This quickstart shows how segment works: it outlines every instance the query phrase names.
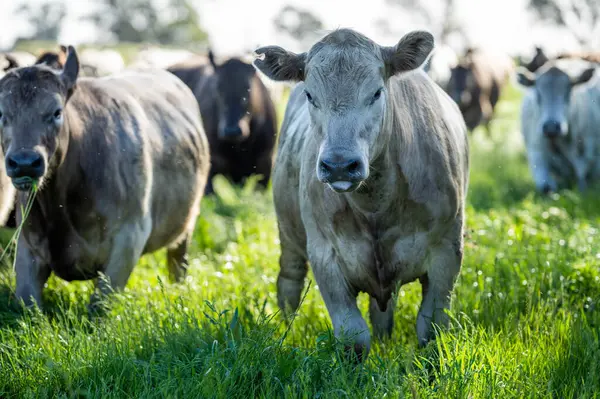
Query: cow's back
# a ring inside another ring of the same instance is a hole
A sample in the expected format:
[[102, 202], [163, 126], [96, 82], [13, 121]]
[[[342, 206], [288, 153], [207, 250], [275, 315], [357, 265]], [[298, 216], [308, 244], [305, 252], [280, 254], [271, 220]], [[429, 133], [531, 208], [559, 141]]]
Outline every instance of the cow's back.
[[390, 145], [395, 147], [394, 151], [410, 183], [414, 176], [422, 175], [422, 168], [427, 169], [428, 181], [414, 181], [415, 187], [421, 186], [421, 195], [428, 195], [426, 184], [438, 185], [445, 181], [449, 184], [455, 184], [459, 202], [465, 199], [468, 182], [468, 146], [465, 123], [457, 105], [443, 89], [433, 82], [423, 71], [412, 73], [390, 79], [389, 86], [395, 100], [393, 107], [393, 127], [395, 134]]
[[[106, 217], [109, 225], [117, 228], [121, 221], [148, 213], [152, 215], [153, 231], [148, 241], [147, 250], [151, 251], [165, 245], [181, 228], [181, 218], [186, 218], [192, 203], [197, 201], [205, 183], [209, 162], [208, 144], [202, 126], [199, 110], [192, 93], [180, 80], [164, 70], [148, 70], [144, 71], [129, 71], [103, 78], [80, 79], [73, 98], [68, 104], [84, 117], [74, 118], [70, 122], [74, 144], [69, 147], [68, 162], [79, 162], [81, 169], [81, 176], [100, 213]], [[80, 154], [71, 154], [71, 148], [76, 149]]]

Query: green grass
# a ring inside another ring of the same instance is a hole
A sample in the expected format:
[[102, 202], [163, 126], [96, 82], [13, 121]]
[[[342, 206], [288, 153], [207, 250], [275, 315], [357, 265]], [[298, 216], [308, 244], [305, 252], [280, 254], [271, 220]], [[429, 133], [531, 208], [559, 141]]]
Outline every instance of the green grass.
[[[134, 271], [126, 291], [113, 297], [111, 310], [103, 318], [89, 319], [85, 310], [92, 286], [91, 282], [68, 283], [52, 277], [45, 291], [45, 311], [23, 311], [13, 303], [14, 275], [10, 269], [0, 270], [0, 398], [41, 398], [52, 397], [221, 398], [340, 398], [418, 397], [425, 398], [598, 398], [600, 390], [600, 201], [595, 193], [582, 196], [568, 191], [547, 199], [535, 195], [518, 131], [518, 91], [506, 93], [493, 128], [493, 141], [478, 129], [470, 138], [472, 162], [464, 265], [454, 294], [451, 327], [425, 349], [417, 349], [415, 323], [421, 289], [416, 281], [400, 290], [393, 339], [375, 344], [367, 363], [356, 366], [343, 361], [338, 343], [332, 338], [330, 321], [316, 285], [312, 282], [295, 320], [288, 326], [277, 313], [275, 293], [279, 249], [271, 195], [219, 185], [221, 198], [204, 199], [192, 249], [190, 276], [182, 286], [167, 283], [164, 251], [143, 258]], [[361, 293], [359, 303], [366, 312], [367, 298]]]

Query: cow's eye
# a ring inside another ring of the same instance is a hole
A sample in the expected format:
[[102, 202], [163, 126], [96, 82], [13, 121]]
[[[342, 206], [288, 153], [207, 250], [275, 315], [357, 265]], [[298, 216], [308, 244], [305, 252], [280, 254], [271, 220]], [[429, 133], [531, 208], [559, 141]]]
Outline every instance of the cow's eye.
[[62, 116], [62, 109], [58, 109], [54, 112], [53, 117], [56, 119], [60, 119]]
[[307, 100], [311, 103], [313, 103], [313, 99], [311, 94], [307, 91], [305, 91], [305, 93]]
[[381, 88], [377, 90], [373, 96], [372, 100], [372, 104], [373, 103], [380, 99], [383, 91], [383, 88]]

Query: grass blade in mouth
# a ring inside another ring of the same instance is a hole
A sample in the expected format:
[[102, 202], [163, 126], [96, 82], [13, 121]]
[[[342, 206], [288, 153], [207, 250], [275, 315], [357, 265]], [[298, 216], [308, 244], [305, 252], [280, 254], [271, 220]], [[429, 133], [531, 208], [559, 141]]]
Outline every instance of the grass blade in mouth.
[[[23, 216], [20, 224], [16, 227], [15, 231], [8, 244], [4, 249], [0, 255], [0, 264], [4, 261], [6, 255], [9, 253], [13, 254], [12, 249], [14, 245], [14, 254], [16, 254], [18, 239], [21, 233], [23, 226], [27, 219], [34, 203], [37, 192], [38, 187], [36, 181], [30, 178], [27, 178], [31, 181], [32, 185], [30, 190], [28, 200], [25, 208], [20, 204], [17, 206], [21, 206], [21, 211]], [[13, 269], [14, 271], [16, 257], [13, 257]]]

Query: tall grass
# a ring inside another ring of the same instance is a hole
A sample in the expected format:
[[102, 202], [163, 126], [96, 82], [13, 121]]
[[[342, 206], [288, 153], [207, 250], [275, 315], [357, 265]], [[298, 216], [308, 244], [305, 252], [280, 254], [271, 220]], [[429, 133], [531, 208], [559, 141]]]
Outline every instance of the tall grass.
[[[91, 282], [67, 283], [52, 276], [44, 291], [45, 311], [24, 311], [13, 302], [14, 274], [8, 267], [0, 272], [0, 397], [31, 398], [61, 397], [276, 398], [380, 398], [592, 398], [600, 396], [600, 236], [600, 202], [596, 191], [583, 196], [569, 191], [547, 198], [534, 194], [518, 130], [518, 92], [510, 92], [501, 101], [491, 140], [479, 129], [470, 138], [472, 161], [464, 264], [453, 298], [451, 327], [426, 348], [418, 350], [414, 323], [420, 300], [420, 284], [410, 283], [400, 289], [393, 338], [375, 344], [367, 363], [357, 366], [344, 362], [316, 283], [310, 285], [298, 314], [290, 326], [277, 312], [275, 293], [279, 248], [271, 195], [216, 182], [218, 196], [204, 199], [192, 247], [190, 274], [183, 285], [168, 284], [164, 250], [142, 258], [124, 292], [112, 296], [110, 312], [102, 318], [88, 319], [86, 305], [93, 286]], [[367, 297], [359, 295], [360, 308], [366, 312]]]

